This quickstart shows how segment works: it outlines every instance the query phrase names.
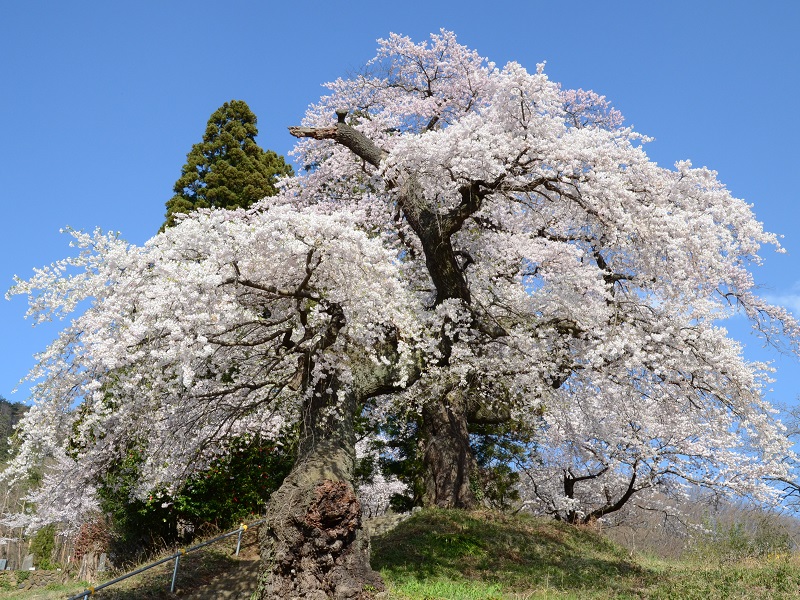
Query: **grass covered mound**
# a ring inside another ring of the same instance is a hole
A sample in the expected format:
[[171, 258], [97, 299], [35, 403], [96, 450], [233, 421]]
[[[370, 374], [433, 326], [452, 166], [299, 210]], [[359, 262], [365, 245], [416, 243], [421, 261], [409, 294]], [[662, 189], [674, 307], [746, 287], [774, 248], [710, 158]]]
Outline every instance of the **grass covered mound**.
[[380, 570], [391, 591], [391, 598], [396, 600], [549, 599], [593, 599], [632, 598], [668, 600], [763, 599], [800, 598], [800, 567], [795, 557], [785, 556], [779, 558], [729, 563], [715, 561], [660, 561], [631, 557], [628, 551], [608, 540], [590, 528], [580, 528], [545, 519], [483, 511], [425, 510], [415, 515], [384, 536], [372, 541], [372, 567]]
[[410, 597], [475, 598], [502, 597], [511, 593], [530, 593], [534, 590], [595, 590], [599, 585], [611, 591], [628, 592], [647, 585], [653, 577], [651, 573], [631, 562], [626, 551], [588, 529], [520, 515], [514, 516], [488, 511], [427, 510], [419, 513], [384, 536], [373, 541], [371, 566], [380, 571], [397, 594], [408, 593]]

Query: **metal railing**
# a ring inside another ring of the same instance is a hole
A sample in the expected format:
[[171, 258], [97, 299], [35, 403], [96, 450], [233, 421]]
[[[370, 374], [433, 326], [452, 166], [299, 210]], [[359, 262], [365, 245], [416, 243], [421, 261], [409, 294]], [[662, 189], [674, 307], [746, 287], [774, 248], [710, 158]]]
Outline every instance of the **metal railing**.
[[78, 594], [72, 596], [67, 600], [84, 600], [92, 596], [98, 591], [122, 581], [128, 578], [167, 562], [174, 560], [175, 562], [170, 587], [170, 592], [174, 592], [178, 573], [180, 558], [182, 556], [200, 549], [222, 539], [238, 534], [238, 538], [235, 555], [238, 556], [240, 550], [242, 537], [245, 531], [250, 527], [263, 523], [267, 519], [260, 519], [248, 524], [241, 524], [239, 528], [185, 549], [181, 549], [171, 555], [137, 569], [102, 584], [88, 588], [84, 591]]

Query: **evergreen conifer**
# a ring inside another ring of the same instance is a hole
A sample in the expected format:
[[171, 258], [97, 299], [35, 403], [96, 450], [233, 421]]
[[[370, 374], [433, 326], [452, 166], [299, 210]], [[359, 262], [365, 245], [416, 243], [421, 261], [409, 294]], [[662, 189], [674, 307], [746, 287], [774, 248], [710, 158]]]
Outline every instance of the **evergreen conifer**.
[[176, 213], [189, 213], [200, 208], [246, 208], [262, 198], [276, 194], [275, 184], [279, 176], [292, 175], [292, 168], [285, 162], [283, 157], [270, 150], [265, 151], [254, 141], [258, 133], [256, 117], [243, 100], [232, 100], [225, 103], [210, 116], [202, 142], [193, 145], [174, 188], [175, 195], [167, 202], [166, 220], [161, 229], [174, 225]]

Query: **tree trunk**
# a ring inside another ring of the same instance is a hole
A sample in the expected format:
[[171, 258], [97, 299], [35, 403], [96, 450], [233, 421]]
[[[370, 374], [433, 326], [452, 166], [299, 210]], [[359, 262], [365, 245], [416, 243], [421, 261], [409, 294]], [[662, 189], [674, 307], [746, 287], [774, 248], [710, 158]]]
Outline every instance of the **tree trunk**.
[[430, 403], [423, 408], [422, 436], [424, 447], [423, 456], [425, 484], [423, 501], [426, 506], [434, 506], [442, 508], [473, 508], [477, 502], [471, 486], [471, 475], [476, 467], [474, 457], [470, 448], [466, 409], [460, 391], [454, 390], [444, 395], [441, 399]]
[[369, 565], [369, 538], [361, 527], [362, 512], [353, 484], [355, 469], [355, 439], [354, 424], [360, 394], [369, 393], [365, 385], [342, 386], [336, 370], [310, 383], [312, 361], [335, 342], [346, 321], [341, 306], [332, 305], [327, 308], [331, 321], [317, 348], [307, 353], [301, 363], [302, 387], [306, 392], [303, 402], [298, 458], [292, 470], [267, 505], [267, 520], [259, 535], [263, 568], [255, 598], [259, 600], [310, 599], [364, 600], [374, 597], [372, 592], [385, 589], [380, 576]]
[[356, 407], [355, 394], [347, 393], [337, 397], [337, 382], [332, 378], [316, 383], [315, 392], [305, 405], [298, 460], [282, 485], [272, 496], [267, 508], [267, 523], [262, 529], [260, 542], [264, 571], [261, 576], [256, 597], [260, 600], [285, 599], [364, 599], [373, 597], [370, 592], [384, 589], [381, 577], [369, 566], [369, 538], [361, 528], [361, 507], [352, 484], [355, 466], [354, 435], [353, 425]]

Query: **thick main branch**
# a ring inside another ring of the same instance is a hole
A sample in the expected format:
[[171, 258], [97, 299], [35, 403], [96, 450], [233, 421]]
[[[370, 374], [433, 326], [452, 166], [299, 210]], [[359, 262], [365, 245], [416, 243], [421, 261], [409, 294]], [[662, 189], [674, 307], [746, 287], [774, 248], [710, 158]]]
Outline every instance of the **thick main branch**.
[[310, 138], [320, 140], [330, 139], [345, 147], [370, 164], [377, 167], [389, 154], [377, 146], [369, 138], [346, 123], [339, 122], [334, 126], [318, 128], [306, 127], [289, 127], [290, 134], [299, 138]]
[[[409, 173], [404, 182], [386, 181], [387, 188], [398, 190], [398, 201], [409, 225], [421, 241], [429, 274], [436, 289], [435, 305], [450, 299], [460, 299], [467, 305], [471, 305], [471, 296], [467, 282], [450, 239], [461, 227], [465, 219], [479, 209], [485, 192], [479, 184], [466, 185], [462, 191], [462, 201], [459, 206], [449, 212], [441, 213], [427, 200], [414, 173]], [[339, 111], [339, 123], [328, 127], [290, 127], [289, 131], [295, 138], [330, 139], [345, 147], [371, 165], [378, 167], [388, 154], [365, 135], [344, 122], [344, 113]]]

